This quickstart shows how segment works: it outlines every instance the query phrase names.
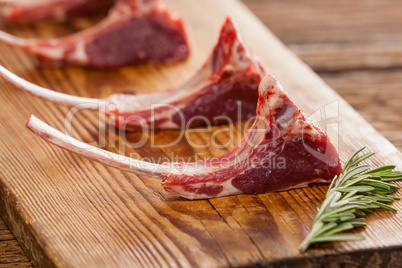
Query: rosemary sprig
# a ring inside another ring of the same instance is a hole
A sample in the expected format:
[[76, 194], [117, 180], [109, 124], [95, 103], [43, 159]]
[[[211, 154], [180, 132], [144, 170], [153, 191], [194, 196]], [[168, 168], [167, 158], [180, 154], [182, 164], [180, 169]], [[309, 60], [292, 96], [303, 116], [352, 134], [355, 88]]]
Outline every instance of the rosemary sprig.
[[335, 177], [329, 187], [324, 200], [313, 222], [313, 226], [311, 232], [302, 243], [299, 249], [302, 252], [308, 249], [312, 244], [328, 242], [359, 240], [366, 239], [361, 234], [345, 233], [345, 231], [350, 230], [356, 227], [364, 227], [366, 224], [363, 217], [367, 214], [372, 212], [376, 209], [380, 208], [395, 212], [397, 211], [387, 204], [391, 203], [395, 200], [399, 200], [400, 198], [388, 195], [400, 188], [387, 182], [402, 180], [402, 172], [398, 171], [394, 171], [395, 166], [390, 165], [372, 169], [367, 165], [358, 165], [364, 160], [375, 154], [371, 152], [358, 156], [358, 154], [366, 148], [364, 147], [354, 153], [346, 163], [341, 174]]

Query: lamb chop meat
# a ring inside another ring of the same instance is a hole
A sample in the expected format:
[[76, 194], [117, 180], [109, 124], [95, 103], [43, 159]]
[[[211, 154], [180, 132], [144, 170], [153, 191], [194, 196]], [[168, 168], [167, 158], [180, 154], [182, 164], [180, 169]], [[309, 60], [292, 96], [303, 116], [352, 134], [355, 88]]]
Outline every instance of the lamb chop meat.
[[112, 7], [115, 1], [113, 0], [34, 0], [0, 0], [0, 3], [6, 3], [1, 12], [3, 19], [9, 23], [30, 23], [45, 20], [54, 20], [63, 21], [68, 18], [91, 15], [104, 14]]
[[[335, 148], [331, 143], [326, 133], [303, 114], [278, 82], [272, 75], [268, 75], [260, 82], [256, 121], [239, 144], [228, 153], [222, 156], [201, 162], [187, 163], [173, 163], [153, 164], [118, 155], [77, 141], [52, 128], [33, 116], [27, 121], [27, 127], [33, 132], [45, 140], [58, 146], [93, 160], [125, 170], [163, 179], [162, 186], [169, 193], [191, 199], [203, 199], [245, 193], [252, 194], [279, 191], [302, 187], [318, 183], [328, 183], [337, 175], [341, 173], [341, 167], [338, 155]], [[274, 165], [277, 159], [282, 165]]]
[[129, 130], [137, 130], [142, 128], [153, 129], [179, 129], [203, 125], [207, 123], [218, 124], [246, 120], [255, 115], [256, 103], [258, 96], [258, 83], [268, 73], [261, 60], [254, 56], [244, 43], [231, 19], [227, 18], [221, 30], [218, 41], [207, 61], [195, 75], [186, 82], [175, 88], [163, 91], [136, 95], [132, 94], [114, 94], [105, 100], [93, 99], [71, 96], [37, 86], [22, 79], [0, 66], [0, 74], [17, 87], [43, 99], [71, 107], [88, 103], [88, 108], [97, 109], [101, 103], [109, 107], [112, 103], [113, 109], [107, 109], [106, 112], [117, 127]]
[[98, 24], [90, 28], [69, 36], [47, 40], [37, 39], [26, 39], [14, 36], [4, 32], [0, 31], [0, 40], [15, 46], [23, 48], [29, 53], [37, 57], [40, 64], [49, 66], [58, 67], [68, 64], [72, 65], [87, 66], [97, 68], [114, 68], [126, 65], [146, 63], [166, 63], [180, 61], [186, 59], [189, 54], [189, 49], [186, 35], [182, 19], [171, 13], [166, 7], [161, 0], [118, 0], [109, 12], [108, 16]]

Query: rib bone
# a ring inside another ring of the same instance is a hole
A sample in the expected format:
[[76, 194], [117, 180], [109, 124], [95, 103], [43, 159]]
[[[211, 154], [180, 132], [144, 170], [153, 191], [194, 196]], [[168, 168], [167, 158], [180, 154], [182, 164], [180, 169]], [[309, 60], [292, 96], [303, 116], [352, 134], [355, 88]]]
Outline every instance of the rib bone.
[[[242, 140], [235, 148], [225, 155], [201, 162], [187, 163], [165, 163], [161, 165], [151, 164], [127, 158], [119, 161], [118, 155], [93, 147], [89, 147], [53, 129], [34, 117], [27, 121], [27, 127], [36, 134], [47, 141], [55, 144], [70, 151], [99, 162], [126, 170], [159, 178], [163, 177], [162, 186], [169, 193], [192, 199], [203, 199], [243, 193], [253, 194], [285, 190], [302, 187], [317, 183], [328, 183], [341, 172], [339, 157], [334, 147], [330, 142], [326, 133], [303, 114], [272, 75], [268, 75], [260, 84], [256, 119], [253, 125]], [[281, 165], [276, 165], [274, 160], [281, 160]]]
[[[254, 56], [244, 43], [231, 19], [227, 18], [223, 26], [217, 43], [210, 56], [198, 72], [186, 82], [175, 88], [159, 92], [155, 92], [136, 95], [132, 94], [114, 94], [106, 99], [95, 99], [71, 96], [37, 86], [17, 76], [0, 65], [0, 75], [19, 88], [37, 97], [59, 104], [71, 107], [88, 103], [88, 109], [96, 109], [100, 104], [114, 108], [106, 110], [107, 115], [111, 117], [117, 127], [129, 130], [137, 130], [143, 127], [150, 129], [181, 129], [187, 127], [194, 127], [209, 123], [216, 124], [240, 121], [244, 121], [255, 115], [256, 103], [258, 96], [258, 84], [267, 72], [261, 60]], [[196, 116], [202, 116], [202, 119], [191, 120]]]

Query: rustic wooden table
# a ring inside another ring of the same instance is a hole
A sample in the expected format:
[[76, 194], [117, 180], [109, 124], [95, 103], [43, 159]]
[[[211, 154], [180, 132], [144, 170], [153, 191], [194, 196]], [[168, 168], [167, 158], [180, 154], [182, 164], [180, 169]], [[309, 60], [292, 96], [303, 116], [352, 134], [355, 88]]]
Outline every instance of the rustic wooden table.
[[[402, 10], [402, 2], [395, 0], [369, 1], [362, 0], [352, 1], [306, 0], [302, 1], [296, 0], [282, 1], [278, 0], [243, 0], [246, 5], [296, 54], [312, 68], [365, 118], [394, 144], [402, 150], [402, 104], [402, 34], [400, 10]], [[16, 266], [21, 267], [32, 267], [31, 263], [6, 225], [0, 218], [0, 267]]]

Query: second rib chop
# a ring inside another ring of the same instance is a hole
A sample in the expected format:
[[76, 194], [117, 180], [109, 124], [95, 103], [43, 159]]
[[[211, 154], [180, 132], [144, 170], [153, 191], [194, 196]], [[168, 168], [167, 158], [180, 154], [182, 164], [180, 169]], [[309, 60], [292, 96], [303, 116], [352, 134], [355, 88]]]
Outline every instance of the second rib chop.
[[279, 191], [302, 187], [318, 183], [328, 183], [342, 171], [338, 155], [335, 148], [331, 143], [326, 133], [303, 114], [272, 75], [268, 75], [260, 84], [257, 112], [257, 117], [253, 125], [243, 139], [235, 148], [225, 155], [205, 161], [192, 163], [175, 163], [153, 164], [118, 155], [80, 142], [52, 128], [33, 116], [27, 121], [27, 127], [41, 138], [60, 147], [88, 158], [120, 169], [163, 179], [162, 186], [169, 193], [192, 199], [210, 198], [245, 193], [252, 194]]
[[38, 58], [39, 62], [45, 65], [57, 67], [65, 65], [78, 65], [99, 68], [113, 68], [131, 64], [150, 63], [165, 63], [178, 61], [186, 59], [189, 54], [187, 39], [182, 19], [171, 13], [166, 7], [161, 0], [118, 0], [109, 13], [107, 17], [98, 24], [90, 28], [66, 37], [46, 40], [38, 39], [23, 39], [0, 31], [0, 39], [12, 45], [20, 47]]
[[12, 23], [30, 23], [48, 19], [62, 21], [68, 18], [80, 16], [85, 16], [106, 13], [112, 6], [115, 1], [113, 0], [12, 0], [0, 0], [0, 3], [4, 2], [7, 3], [0, 12], [5, 21]]
[[136, 95], [132, 94], [114, 94], [105, 100], [93, 99], [71, 96], [36, 86], [18, 77], [0, 65], [0, 75], [18, 87], [36, 96], [62, 105], [73, 106], [88, 103], [88, 108], [97, 109], [102, 103], [108, 107], [112, 104], [114, 108], [105, 110], [117, 127], [129, 130], [137, 130], [142, 128], [151, 129], [181, 129], [203, 125], [246, 121], [255, 115], [256, 103], [258, 96], [258, 84], [268, 72], [260, 59], [254, 56], [244, 43], [236, 27], [230, 18], [227, 18], [221, 30], [218, 41], [211, 54], [200, 70], [189, 80], [178, 87], [160, 92], [145, 93]]

